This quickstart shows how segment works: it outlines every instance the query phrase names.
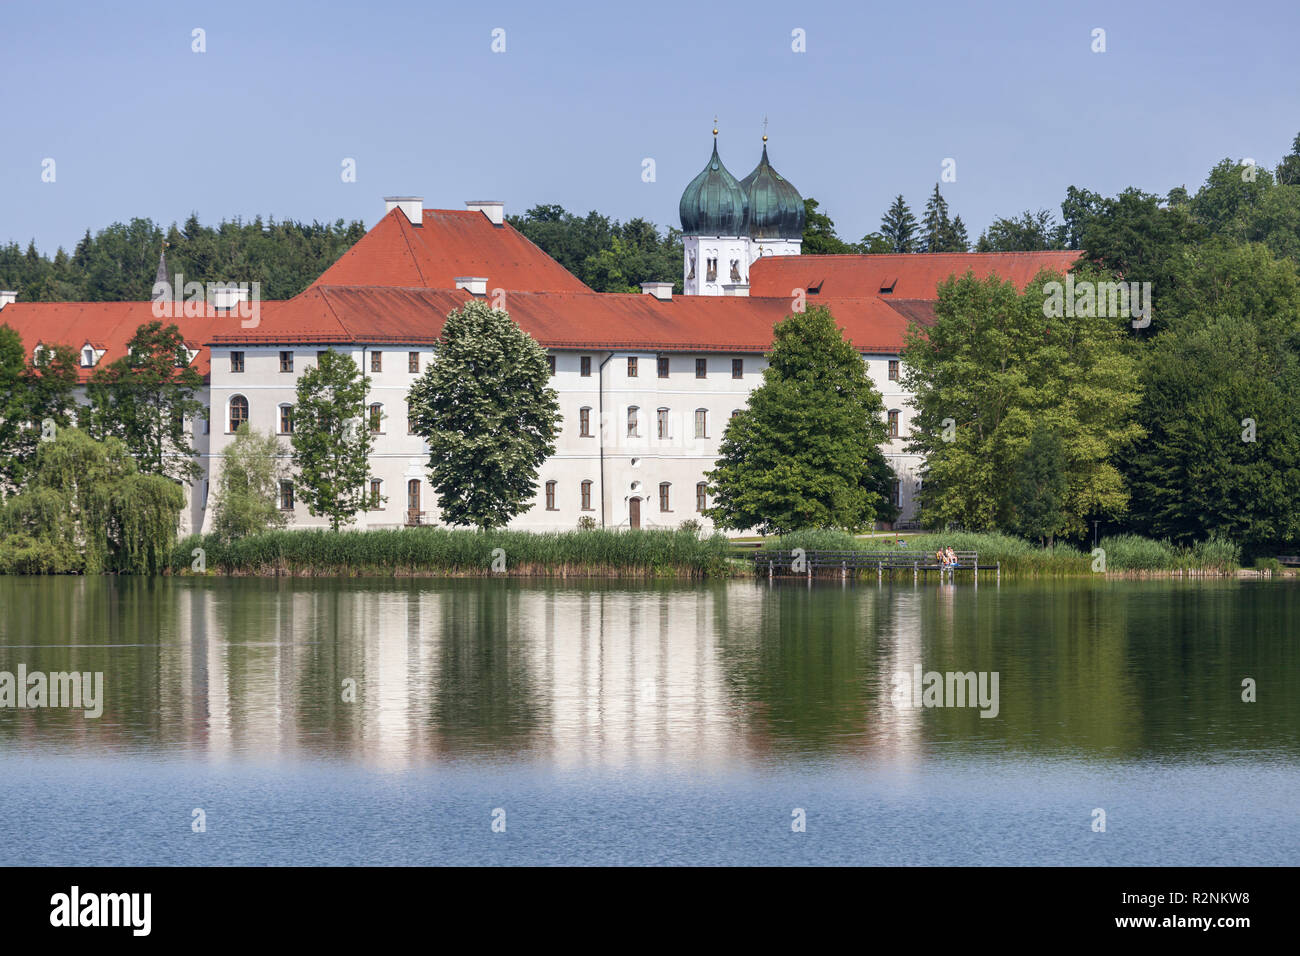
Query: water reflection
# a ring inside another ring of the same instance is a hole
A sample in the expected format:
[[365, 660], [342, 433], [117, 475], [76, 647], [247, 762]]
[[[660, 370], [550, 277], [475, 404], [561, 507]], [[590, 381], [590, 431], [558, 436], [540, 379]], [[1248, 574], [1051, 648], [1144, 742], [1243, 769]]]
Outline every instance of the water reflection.
[[[68, 710], [0, 709], [0, 748], [11, 751], [176, 752], [202, 756], [331, 757], [385, 766], [423, 764], [455, 758], [533, 759], [557, 766], [725, 766], [767, 760], [786, 762], [831, 756], [910, 763], [930, 753], [1030, 752], [1102, 759], [1267, 752], [1292, 761], [1300, 751], [1300, 663], [1290, 631], [1300, 589], [1288, 582], [1087, 582], [960, 585], [777, 585], [738, 580], [698, 586], [455, 581], [4, 579], [0, 579], [0, 671], [104, 671], [106, 702], [99, 721]], [[901, 709], [891, 699], [895, 675], [918, 665], [937, 671], [997, 671], [1001, 675], [999, 716], [982, 720], [977, 708]], [[1241, 702], [1241, 680], [1258, 680], [1259, 703]]]

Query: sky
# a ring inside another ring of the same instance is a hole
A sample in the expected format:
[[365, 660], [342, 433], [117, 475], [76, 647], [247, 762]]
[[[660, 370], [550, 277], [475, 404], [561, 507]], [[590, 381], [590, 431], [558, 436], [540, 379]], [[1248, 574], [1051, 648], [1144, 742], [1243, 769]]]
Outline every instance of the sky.
[[[512, 214], [541, 203], [676, 226], [681, 190], [708, 160], [716, 114], [721, 159], [738, 179], [757, 165], [766, 118], [771, 163], [807, 197], [816, 198], [848, 241], [875, 230], [893, 196], [902, 193], [918, 216], [949, 159], [956, 178], [940, 187], [974, 238], [996, 216], [1058, 206], [1072, 183], [1110, 196], [1131, 185], [1162, 194], [1177, 184], [1194, 191], [1224, 156], [1274, 166], [1300, 131], [1300, 71], [1294, 68], [1300, 4], [1285, 2], [968, 2], [630, 3], [248, 2], [0, 2], [0, 241], [71, 249], [84, 232], [141, 216], [168, 225], [196, 213], [204, 223], [254, 215], [306, 221], [378, 220], [387, 195], [423, 195], [426, 207], [461, 209], [467, 199], [500, 199]], [[1096, 30], [1104, 30], [1105, 52], [1094, 52]]]

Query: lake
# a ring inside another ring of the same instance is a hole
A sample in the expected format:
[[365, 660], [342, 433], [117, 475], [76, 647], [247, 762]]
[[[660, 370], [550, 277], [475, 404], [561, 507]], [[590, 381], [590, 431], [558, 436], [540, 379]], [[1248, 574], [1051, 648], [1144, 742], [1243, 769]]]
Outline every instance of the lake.
[[[518, 580], [0, 578], [0, 864], [1183, 864], [1295, 864], [1300, 857], [1300, 584], [1290, 580], [1084, 580], [936, 585], [725, 581], [701, 584]], [[20, 668], [24, 674], [102, 673], [98, 708], [16, 706]], [[1256, 701], [1242, 700], [1245, 680], [1254, 680]]]

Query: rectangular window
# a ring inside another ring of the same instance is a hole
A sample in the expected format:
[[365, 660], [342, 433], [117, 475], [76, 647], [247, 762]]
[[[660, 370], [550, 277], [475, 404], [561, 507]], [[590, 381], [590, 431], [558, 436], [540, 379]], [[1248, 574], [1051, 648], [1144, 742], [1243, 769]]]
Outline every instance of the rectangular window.
[[698, 379], [706, 378], [707, 374], [707, 359], [697, 358], [695, 364], [695, 377]]
[[292, 434], [292, 406], [283, 404], [280, 408], [280, 434]]
[[635, 357], [628, 357], [627, 362], [627, 378], [637, 377], [638, 373], [638, 367], [637, 369], [638, 359]]
[[318, 362], [323, 358], [328, 350], [317, 350], [316, 357]]
[[888, 360], [888, 379], [891, 381], [899, 381], [899, 360]]
[[660, 408], [657, 412], [657, 437], [660, 439], [665, 439], [669, 437], [669, 410], [666, 408]]
[[415, 434], [414, 429], [414, 424], [411, 413], [410, 407], [408, 405], [406, 412], [406, 430], [408, 435], [412, 435]]
[[701, 482], [696, 485], [696, 506], [697, 512], [703, 512], [707, 505], [707, 483]]
[[408, 372], [415, 374], [419, 372], [420, 360], [420, 353], [417, 351], [408, 352]]
[[244, 357], [245, 353], [242, 351], [232, 351], [230, 354], [230, 371], [233, 373], [244, 373]]
[[372, 433], [381, 433], [383, 415], [381, 404], [376, 403], [369, 406], [369, 428]]
[[899, 412], [894, 410], [888, 411], [888, 437], [895, 438], [899, 436]]
[[707, 410], [698, 408], [695, 412], [695, 438], [707, 438]]
[[732, 375], [733, 379], [742, 379], [744, 374], [744, 359], [732, 359]]
[[627, 423], [627, 433], [628, 437], [637, 437], [638, 433], [638, 415], [639, 409], [634, 406], [628, 408]]
[[582, 356], [580, 359], [580, 373], [581, 377], [591, 377], [591, 356]]
[[382, 372], [382, 359], [383, 353], [379, 351], [371, 352], [370, 361], [370, 372]]
[[547, 355], [549, 372], [553, 377], [556, 372], [556, 355]]
[[556, 505], [556, 481], [552, 480], [545, 483], [545, 492], [546, 510], [551, 511], [557, 510]]
[[662, 512], [668, 512], [670, 509], [670, 484], [665, 482], [659, 485], [659, 510]]
[[659, 357], [657, 360], [657, 374], [659, 378], [669, 378], [669, 361], [668, 357]]
[[280, 360], [280, 371], [283, 373], [289, 373], [293, 372], [294, 366], [294, 354], [292, 350], [286, 351], [282, 350], [279, 354]]
[[580, 408], [580, 437], [592, 437], [590, 429], [590, 417], [591, 409], [587, 407]]
[[294, 488], [292, 482], [286, 481], [280, 481], [280, 506], [281, 510], [288, 511], [294, 510]]
[[591, 495], [592, 483], [589, 479], [581, 482], [581, 509], [585, 511], [592, 511], [591, 502]]
[[901, 507], [901, 481], [896, 479], [891, 482], [891, 502], [894, 507]]
[[378, 479], [370, 479], [370, 499], [369, 506], [370, 510], [379, 510], [381, 505], [381, 494], [382, 482]]

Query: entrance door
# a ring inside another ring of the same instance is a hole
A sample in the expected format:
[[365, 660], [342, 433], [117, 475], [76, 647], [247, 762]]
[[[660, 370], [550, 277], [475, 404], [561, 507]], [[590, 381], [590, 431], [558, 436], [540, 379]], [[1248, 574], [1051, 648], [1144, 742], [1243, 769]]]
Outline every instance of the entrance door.
[[416, 524], [420, 523], [421, 514], [420, 505], [420, 479], [413, 479], [408, 481], [408, 521], [412, 524]]
[[629, 518], [630, 528], [635, 529], [640, 529], [640, 498], [633, 497], [629, 501]]

